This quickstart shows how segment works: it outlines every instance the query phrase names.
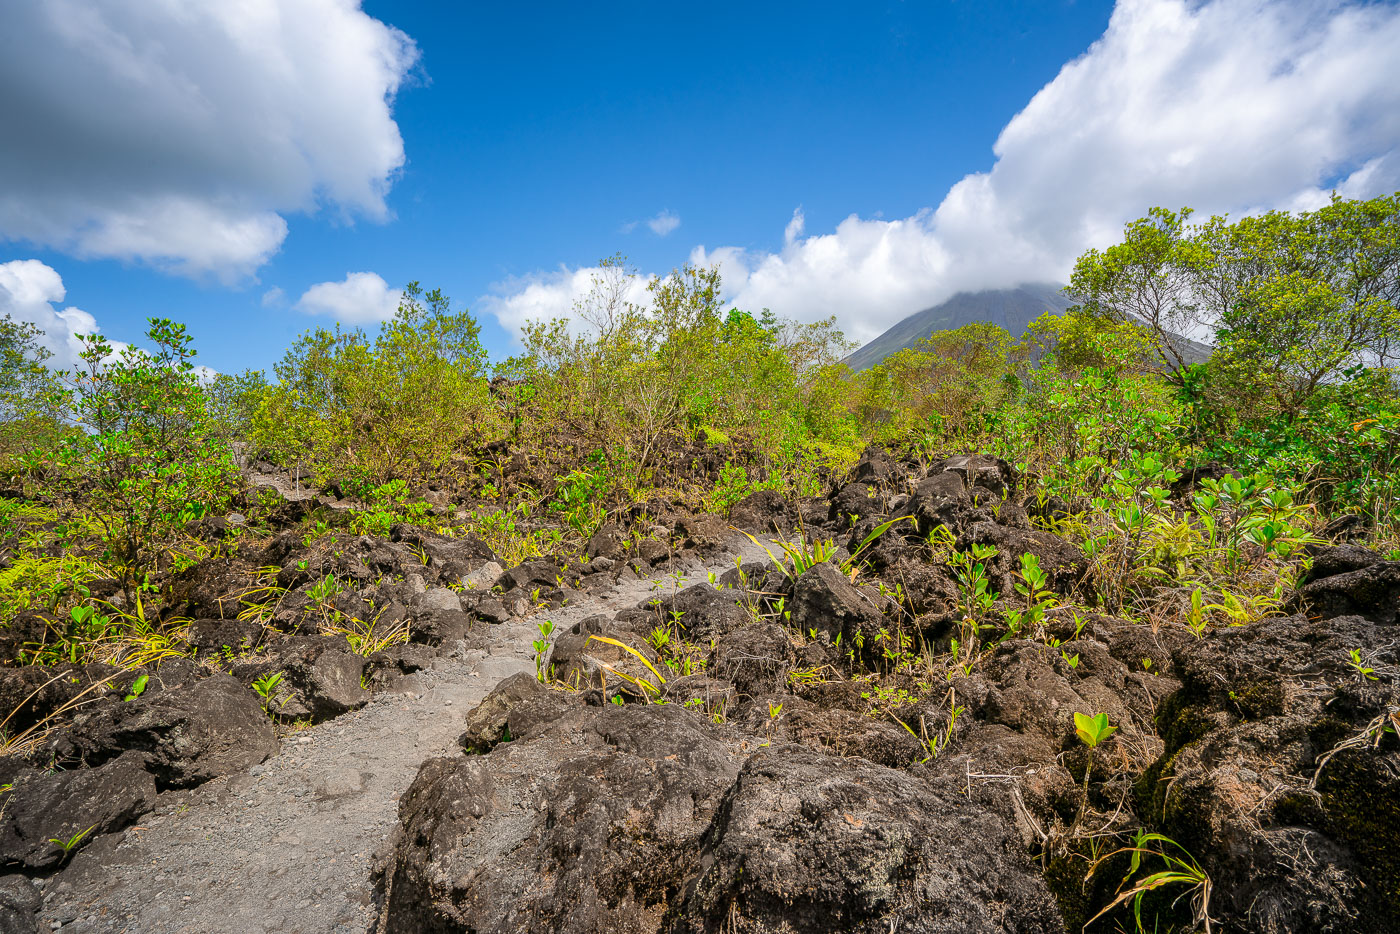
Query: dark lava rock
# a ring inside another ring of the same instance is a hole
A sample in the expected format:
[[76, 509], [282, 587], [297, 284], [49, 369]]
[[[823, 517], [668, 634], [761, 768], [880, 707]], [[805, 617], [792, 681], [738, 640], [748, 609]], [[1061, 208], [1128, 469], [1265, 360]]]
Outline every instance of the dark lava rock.
[[745, 627], [721, 639], [711, 653], [707, 665], [707, 673], [713, 677], [731, 682], [742, 697], [759, 698], [787, 689], [789, 673], [796, 664], [796, 655], [787, 633], [775, 623], [763, 623]]
[[670, 931], [853, 932], [1059, 932], [1064, 930], [1059, 913], [1036, 867], [1025, 856], [1019, 837], [1005, 821], [950, 791], [941, 791], [907, 774], [857, 759], [841, 759], [798, 746], [777, 746], [753, 754], [726, 795], [695, 863], [699, 873], [690, 883]]
[[0, 877], [0, 934], [34, 934], [38, 928], [35, 916], [42, 904], [42, 897], [31, 881], [25, 876], [13, 874]]
[[926, 536], [941, 525], [955, 531], [960, 529], [975, 517], [981, 517], [985, 514], [978, 511], [961, 475], [953, 472], [944, 472], [927, 477], [916, 484], [910, 498], [899, 514], [913, 516], [917, 523], [917, 531], [920, 536]]
[[734, 747], [713, 724], [672, 704], [582, 707], [575, 704], [554, 718], [527, 723], [485, 755], [435, 759], [426, 763], [400, 804], [401, 826], [383, 873], [385, 932], [646, 932], [880, 932], [1059, 932], [1064, 930], [1050, 896], [1012, 828], [997, 814], [901, 772], [792, 745], [761, 750], [739, 770]]
[[386, 934], [461, 931], [495, 934], [519, 932], [656, 932], [694, 862], [721, 796], [738, 771], [706, 723], [673, 705], [605, 705], [600, 708], [578, 707], [535, 732], [527, 730], [485, 755], [433, 759], [426, 763], [400, 803], [401, 829], [387, 873]]
[[902, 482], [907, 477], [907, 471], [884, 449], [872, 447], [866, 450], [850, 472], [851, 480], [861, 483], [891, 486]]
[[1221, 630], [1174, 653], [1183, 688], [1165, 702], [1158, 720], [1166, 751], [1138, 782], [1139, 810], [1196, 857], [1214, 882], [1211, 910], [1227, 929], [1254, 932], [1384, 932], [1400, 930], [1400, 741], [1384, 728], [1400, 708], [1400, 687], [1391, 676], [1370, 678], [1353, 668], [1351, 650], [1360, 650], [1365, 666], [1392, 671], [1400, 662], [1395, 627], [1354, 616], [1318, 621], [1297, 615]]
[[1040, 568], [1049, 576], [1048, 586], [1057, 593], [1071, 595], [1079, 590], [1087, 573], [1088, 563], [1081, 550], [1067, 540], [1048, 532], [1038, 530], [1032, 531], [1010, 527], [990, 521], [977, 521], [959, 538], [959, 546], [966, 548], [972, 544], [996, 546], [998, 552], [987, 565], [994, 589], [1005, 595], [1013, 594], [1023, 555], [1032, 554], [1038, 558]]
[[535, 559], [506, 570], [496, 584], [504, 591], [518, 588], [527, 592], [537, 588], [542, 589], [555, 588], [561, 572], [557, 564], [542, 559]]
[[890, 625], [882, 610], [883, 598], [856, 587], [830, 562], [815, 564], [795, 582], [791, 604], [791, 623], [798, 631], [806, 635], [814, 631], [818, 639], [829, 644], [838, 644], [842, 652], [854, 652], [856, 660], [868, 665], [880, 655], [877, 643], [880, 631]]
[[730, 511], [730, 521], [733, 526], [756, 534], [787, 531], [792, 527], [795, 517], [795, 509], [779, 492], [772, 490], [761, 490], [750, 494], [733, 506]]
[[1314, 615], [1326, 618], [1351, 615], [1364, 616], [1381, 623], [1395, 624], [1400, 613], [1400, 561], [1386, 561], [1313, 581], [1300, 590], [1297, 601]]
[[16, 659], [28, 643], [41, 643], [49, 624], [44, 617], [36, 613], [19, 613], [5, 625], [0, 626], [0, 663], [7, 663]]
[[606, 523], [597, 530], [590, 538], [585, 547], [585, 555], [590, 558], [604, 557], [616, 560], [622, 557], [627, 539], [623, 529], [615, 523]]
[[400, 524], [392, 526], [390, 536], [394, 542], [412, 546], [428, 558], [426, 566], [422, 566], [422, 562], [415, 559], [414, 563], [420, 565], [420, 570], [427, 570], [437, 575], [438, 579], [444, 583], [453, 583], [470, 574], [472, 570], [484, 563], [496, 560], [494, 552], [484, 540], [474, 534], [451, 538], [414, 526]]
[[260, 587], [253, 577], [253, 567], [245, 561], [237, 558], [212, 558], [200, 562], [176, 575], [171, 584], [166, 613], [170, 616], [181, 616], [199, 619], [235, 619], [243, 608], [243, 599]]
[[720, 589], [708, 583], [701, 583], [683, 589], [658, 601], [643, 601], [637, 608], [653, 612], [657, 625], [668, 626], [675, 622], [683, 629], [687, 640], [698, 643], [727, 634], [753, 621], [752, 615], [738, 604], [739, 592], [729, 589]]
[[546, 724], [564, 714], [571, 705], [562, 694], [548, 689], [532, 674], [522, 672], [504, 679], [466, 717], [464, 730], [457, 743], [470, 753], [487, 753], [498, 744], [537, 732]]
[[1330, 577], [1370, 567], [1382, 562], [1383, 556], [1378, 552], [1361, 546], [1344, 544], [1322, 548], [1314, 555], [1311, 568], [1300, 583], [1304, 584]]
[[841, 527], [857, 523], [863, 518], [883, 516], [886, 511], [886, 499], [875, 485], [857, 482], [851, 482], [843, 485], [831, 499], [829, 518]]
[[74, 849], [90, 842], [97, 836], [124, 828], [152, 809], [157, 796], [153, 776], [145, 770], [145, 756], [138, 752], [128, 752], [97, 768], [50, 772], [27, 769], [14, 779], [11, 789], [3, 795], [3, 810], [0, 814], [0, 864], [9, 869], [40, 870], [56, 868], [66, 857], [62, 848], [50, 840], [68, 840], [87, 830]]
[[[603, 688], [637, 696], [659, 693], [661, 685], [658, 676], [662, 668], [655, 651], [645, 638], [650, 627], [644, 622], [634, 627], [619, 622], [602, 615], [588, 617], [556, 636], [548, 662], [553, 679], [576, 688]], [[632, 649], [646, 659], [646, 665], [633, 652], [603, 639], [614, 640]], [[646, 689], [637, 685], [640, 681], [652, 686]]]
[[0, 668], [0, 718], [8, 718], [4, 728], [14, 735], [40, 722], [71, 703], [84, 703], [90, 699], [102, 697], [111, 692], [109, 687], [99, 683], [119, 673], [118, 669], [109, 666], [93, 664], [84, 666], [62, 665], [46, 668], [31, 665]]
[[[474, 618], [460, 609], [448, 609], [428, 612], [417, 616], [410, 628], [410, 638], [416, 642], [424, 642], [434, 646], [452, 643], [465, 637], [473, 626]], [[486, 615], [490, 622], [502, 622], [509, 617], [500, 601], [490, 598], [478, 602], [475, 612], [477, 616]], [[483, 609], [484, 604], [493, 604]], [[493, 614], [493, 608], [499, 611]]]
[[706, 514], [698, 514], [681, 518], [676, 524], [676, 534], [681, 538], [684, 547], [698, 549], [703, 554], [714, 554], [721, 550], [732, 536], [727, 523], [719, 517]]
[[277, 750], [272, 724], [253, 692], [225, 674], [217, 673], [199, 681], [80, 715], [53, 743], [54, 752], [63, 760], [80, 760], [93, 767], [111, 760], [130, 749], [146, 753], [147, 766], [161, 788], [186, 787], [260, 763]]
[[283, 656], [282, 667], [285, 678], [284, 684], [290, 693], [273, 708], [280, 716], [295, 718], [307, 717], [313, 720], [327, 719], [364, 706], [371, 695], [360, 683], [366, 667], [366, 658], [347, 650], [342, 640], [316, 640], [291, 657]]
[[219, 652], [227, 648], [230, 652], [239, 653], [257, 647], [264, 634], [264, 627], [258, 621], [221, 618], [195, 619], [188, 631], [187, 642], [204, 652]]
[[1002, 459], [985, 455], [959, 455], [937, 463], [930, 468], [930, 474], [952, 473], [961, 477], [968, 488], [974, 490], [981, 489], [993, 493], [999, 498], [1006, 498], [1015, 492], [1016, 484], [1015, 469]]

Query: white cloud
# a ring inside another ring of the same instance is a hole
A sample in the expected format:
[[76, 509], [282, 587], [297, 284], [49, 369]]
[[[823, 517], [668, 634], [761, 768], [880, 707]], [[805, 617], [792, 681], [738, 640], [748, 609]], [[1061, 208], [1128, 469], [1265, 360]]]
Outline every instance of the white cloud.
[[346, 324], [357, 325], [387, 320], [395, 314], [402, 295], [401, 290], [391, 289], [382, 277], [372, 272], [351, 272], [340, 282], [324, 282], [313, 285], [305, 291], [296, 304], [297, 310], [310, 314], [326, 315]]
[[[0, 316], [8, 315], [15, 320], [35, 325], [41, 333], [40, 341], [54, 356], [47, 362], [55, 369], [69, 369], [77, 363], [82, 346], [76, 335], [97, 333], [99, 329], [92, 315], [74, 306], [56, 307], [67, 295], [59, 273], [40, 260], [11, 260], [0, 265]], [[115, 344], [118, 350], [125, 344]]]
[[664, 237], [676, 230], [681, 224], [681, 218], [668, 210], [664, 210], [646, 222], [651, 231], [658, 236]]
[[261, 297], [260, 304], [265, 308], [279, 308], [284, 306], [286, 302], [286, 296], [284, 290], [280, 287], [275, 286], [265, 291]]
[[[807, 321], [835, 314], [850, 337], [867, 341], [906, 316], [961, 291], [1065, 278], [1080, 252], [1117, 241], [1123, 224], [1155, 205], [1196, 207], [1200, 212], [1238, 214], [1273, 208], [1305, 209], [1319, 206], [1333, 187], [1350, 197], [1400, 190], [1400, 8], [1396, 5], [1272, 0], [1120, 0], [1104, 35], [1083, 55], [1068, 64], [1005, 126], [994, 146], [993, 168], [961, 179], [937, 206], [896, 221], [849, 216], [831, 232], [806, 237], [802, 211], [794, 213], [778, 252], [696, 247], [692, 262], [720, 262], [734, 303]], [[578, 273], [565, 272], [524, 279], [532, 307], [568, 310]], [[516, 308], [515, 295], [496, 296], [494, 307]]]
[[418, 58], [411, 39], [360, 11], [359, 0], [244, 0], [238, 3], [206, 3], [187, 0], [52, 0], [0, 4], [0, 175], [0, 239], [27, 241], [82, 256], [142, 261], [179, 274], [235, 280], [250, 275], [278, 250], [288, 231], [284, 214], [328, 208], [344, 218], [387, 219], [386, 191], [404, 161], [403, 143], [391, 112], [392, 98]]
[[675, 231], [681, 224], [681, 218], [666, 208], [645, 221], [631, 221], [621, 225], [620, 232], [624, 234], [631, 234], [638, 226], [643, 224], [659, 237], [664, 237]]
[[[491, 293], [479, 299], [479, 305], [487, 313], [492, 314], [507, 331], [516, 334], [529, 322], [568, 319], [573, 332], [578, 333], [584, 328], [584, 324], [574, 313], [576, 303], [584, 299], [591, 291], [595, 277], [604, 277], [617, 272], [595, 267], [569, 269], [562, 266], [558, 271], [509, 279], [494, 284]], [[648, 304], [647, 279], [640, 277], [631, 282], [625, 291], [624, 299], [640, 306]]]

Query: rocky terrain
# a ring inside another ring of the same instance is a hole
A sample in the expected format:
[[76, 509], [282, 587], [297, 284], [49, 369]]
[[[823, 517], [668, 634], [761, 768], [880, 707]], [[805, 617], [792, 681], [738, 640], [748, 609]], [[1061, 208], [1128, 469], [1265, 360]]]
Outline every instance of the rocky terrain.
[[[1130, 621], [1093, 609], [1083, 551], [1042, 522], [1056, 504], [1025, 499], [1012, 466], [987, 456], [919, 463], [872, 450], [826, 496], [793, 502], [766, 490], [739, 502], [727, 517], [673, 513], [647, 538], [605, 524], [572, 565], [537, 559], [506, 569], [485, 542], [396, 524], [387, 537], [330, 534], [309, 542], [290, 528], [245, 557], [213, 558], [172, 580], [168, 612], [191, 619], [183, 653], [125, 672], [97, 665], [0, 668], [0, 700], [11, 734], [63, 719], [31, 754], [2, 759], [0, 931], [760, 932], [1042, 932], [1128, 929], [1134, 922], [1135, 869], [1178, 853], [1195, 873], [1141, 893], [1136, 915], [1160, 930], [1382, 932], [1400, 928], [1399, 563], [1347, 543], [1314, 546], [1308, 575], [1279, 617], [1203, 630]], [[982, 553], [987, 590], [1014, 607], [1027, 554], [1044, 573], [1044, 614], [1032, 629], [969, 627], [964, 587], [949, 556]], [[1103, 715], [1114, 730], [1091, 747], [1077, 733], [1076, 715]], [[372, 631], [327, 633], [327, 620], [375, 620]], [[367, 641], [404, 626], [410, 637], [378, 649]], [[289, 517], [301, 512], [301, 493], [279, 489]], [[831, 553], [781, 546], [828, 540]], [[944, 534], [945, 561], [929, 558]], [[20, 618], [6, 638], [27, 638]]]

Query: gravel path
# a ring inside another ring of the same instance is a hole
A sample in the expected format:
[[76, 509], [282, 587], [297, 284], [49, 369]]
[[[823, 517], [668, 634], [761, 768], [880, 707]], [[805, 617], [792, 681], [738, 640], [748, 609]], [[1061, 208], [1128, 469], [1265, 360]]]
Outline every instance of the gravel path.
[[426, 759], [454, 752], [463, 716], [506, 676], [534, 669], [532, 643], [539, 618], [552, 618], [561, 631], [587, 615], [618, 610], [734, 567], [735, 555], [751, 561], [763, 555], [750, 541], [737, 539], [729, 556], [655, 579], [623, 581], [608, 593], [582, 595], [575, 605], [494, 627], [488, 649], [461, 650], [435, 659], [432, 667], [407, 678], [399, 693], [378, 695], [364, 708], [285, 738], [278, 755], [246, 772], [220, 778], [192, 790], [162, 795], [159, 809], [137, 826], [93, 842], [44, 887], [43, 925], [66, 932], [130, 932], [134, 934], [212, 934], [364, 932], [375, 915], [370, 880], [372, 861], [396, 822], [398, 801]]

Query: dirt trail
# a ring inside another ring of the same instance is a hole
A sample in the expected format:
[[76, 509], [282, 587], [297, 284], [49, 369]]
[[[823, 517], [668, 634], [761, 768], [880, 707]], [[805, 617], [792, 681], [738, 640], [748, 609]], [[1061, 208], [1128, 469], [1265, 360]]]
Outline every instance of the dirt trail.
[[277, 755], [249, 771], [217, 779], [195, 789], [163, 795], [158, 811], [124, 833], [99, 839], [81, 851], [44, 889], [43, 925], [66, 932], [130, 932], [134, 934], [213, 934], [359, 932], [367, 930], [374, 915], [370, 879], [372, 858], [392, 831], [399, 799], [427, 758], [455, 752], [463, 716], [506, 676], [534, 669], [532, 644], [539, 619], [552, 618], [560, 630], [589, 615], [622, 609], [732, 568], [737, 555], [748, 561], [767, 556], [749, 541], [737, 539], [726, 556], [653, 579], [624, 581], [607, 593], [581, 595], [572, 606], [494, 627], [489, 647], [445, 654], [393, 693], [378, 694], [367, 707], [285, 738]]

